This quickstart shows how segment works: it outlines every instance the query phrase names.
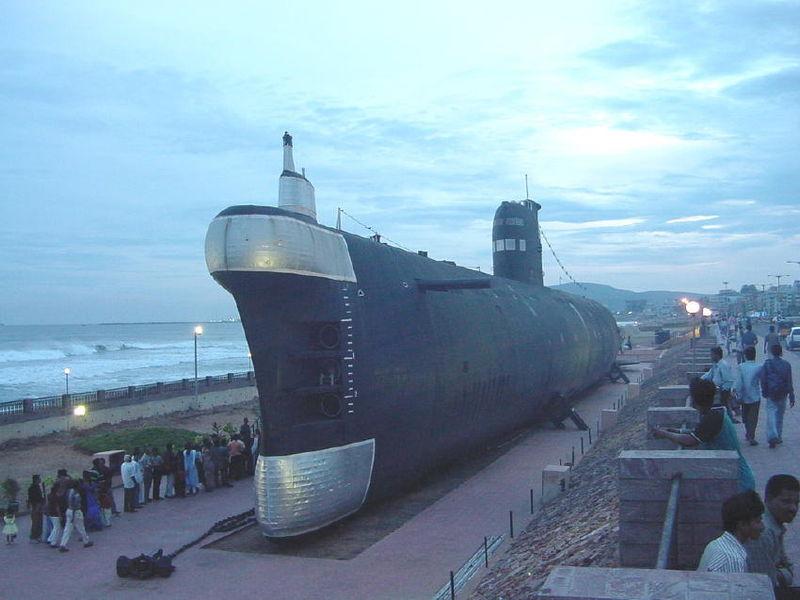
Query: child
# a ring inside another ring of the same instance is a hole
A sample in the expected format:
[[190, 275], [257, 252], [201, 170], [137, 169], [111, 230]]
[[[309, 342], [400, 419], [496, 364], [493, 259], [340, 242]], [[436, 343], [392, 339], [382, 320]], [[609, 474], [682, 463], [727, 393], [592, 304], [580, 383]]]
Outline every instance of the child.
[[8, 511], [3, 518], [4, 523], [3, 532], [5, 536], [7, 544], [12, 544], [15, 540], [18, 532], [18, 528], [16, 522], [16, 514], [12, 511]]

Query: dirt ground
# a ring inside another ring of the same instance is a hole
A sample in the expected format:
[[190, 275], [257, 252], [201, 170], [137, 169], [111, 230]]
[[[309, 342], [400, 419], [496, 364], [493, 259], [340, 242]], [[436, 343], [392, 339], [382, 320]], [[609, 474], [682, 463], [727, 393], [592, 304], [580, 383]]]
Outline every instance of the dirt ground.
[[230, 405], [202, 411], [193, 410], [114, 424], [105, 424], [92, 429], [69, 432], [62, 432], [45, 436], [10, 441], [0, 446], [0, 481], [10, 477], [18, 481], [23, 490], [21, 497], [24, 501], [24, 491], [30, 483], [32, 473], [41, 474], [43, 478], [55, 475], [58, 469], [65, 468], [72, 472], [78, 472], [91, 466], [90, 454], [74, 449], [74, 444], [80, 437], [125, 429], [155, 426], [164, 426], [184, 428], [200, 432], [210, 432], [215, 421], [221, 426], [229, 421], [238, 427], [246, 416], [252, 424], [258, 415], [258, 406], [256, 400], [235, 405]]

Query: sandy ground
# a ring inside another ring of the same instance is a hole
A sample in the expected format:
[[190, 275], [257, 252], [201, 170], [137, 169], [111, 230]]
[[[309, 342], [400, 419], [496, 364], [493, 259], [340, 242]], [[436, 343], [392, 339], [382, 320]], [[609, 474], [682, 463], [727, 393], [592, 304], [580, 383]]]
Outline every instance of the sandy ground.
[[[46, 436], [11, 441], [0, 446], [0, 480], [10, 477], [18, 480], [23, 490], [27, 489], [32, 474], [37, 473], [43, 477], [54, 476], [59, 468], [65, 468], [72, 472], [78, 472], [91, 466], [91, 459], [88, 453], [74, 449], [73, 445], [80, 437], [124, 429], [157, 426], [164, 426], [184, 428], [200, 432], [211, 432], [212, 424], [216, 422], [220, 425], [230, 422], [238, 427], [246, 416], [252, 423], [258, 414], [257, 402], [249, 401], [241, 404], [226, 406], [203, 411], [187, 411], [121, 423], [102, 425], [92, 429], [75, 432], [63, 432]], [[20, 498], [24, 505], [24, 491]]]

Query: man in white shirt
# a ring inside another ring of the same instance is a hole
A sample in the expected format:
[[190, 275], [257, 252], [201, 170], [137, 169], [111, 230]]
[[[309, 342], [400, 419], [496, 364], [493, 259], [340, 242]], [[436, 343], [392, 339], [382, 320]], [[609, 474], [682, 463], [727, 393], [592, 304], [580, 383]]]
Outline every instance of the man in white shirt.
[[711, 348], [710, 354], [714, 364], [708, 372], [701, 376], [701, 379], [713, 381], [719, 392], [721, 404], [726, 407], [729, 416], [734, 423], [741, 423], [735, 417], [732, 409], [731, 400], [731, 391], [734, 385], [734, 381], [732, 369], [729, 363], [723, 359], [723, 352], [721, 347], [717, 346]]
[[749, 541], [758, 539], [764, 528], [762, 517], [764, 510], [764, 505], [756, 492], [751, 490], [733, 496], [724, 502], [722, 508], [722, 518], [725, 531], [721, 536], [709, 542], [704, 551], [697, 570], [718, 572], [741, 573], [748, 572], [748, 559], [744, 544]]
[[757, 445], [755, 434], [758, 422], [761, 399], [761, 389], [760, 380], [762, 365], [755, 362], [756, 350], [755, 346], [747, 346], [744, 351], [745, 361], [739, 367], [734, 388], [742, 405], [742, 418], [744, 422], [747, 440], [751, 446]]
[[131, 455], [126, 454], [120, 468], [124, 492], [124, 512], [135, 512], [134, 504], [136, 491], [136, 478], [137, 464], [133, 462]]

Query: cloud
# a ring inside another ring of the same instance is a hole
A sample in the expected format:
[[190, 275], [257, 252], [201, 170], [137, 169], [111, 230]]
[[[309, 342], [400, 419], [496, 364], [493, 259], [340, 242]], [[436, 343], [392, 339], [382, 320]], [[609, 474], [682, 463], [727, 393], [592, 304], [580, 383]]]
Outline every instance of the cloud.
[[703, 225], [702, 224], [701, 229], [706, 230], [713, 230], [722, 229], [726, 227], [725, 225], [714, 224], [712, 225]]
[[599, 220], [582, 222], [542, 221], [541, 224], [543, 229], [546, 233], [552, 231], [557, 231], [561, 232], [624, 227], [628, 227], [644, 223], [647, 219], [636, 217], [631, 218]]
[[739, 207], [750, 206], [757, 204], [756, 200], [746, 199], [727, 199], [725, 200], [718, 200], [715, 204], [723, 206]]
[[713, 220], [720, 217], [717, 215], [695, 215], [689, 216], [676, 218], [666, 221], [667, 224], [688, 223], [699, 222]]
[[794, 67], [751, 78], [726, 88], [723, 93], [741, 99], [747, 99], [762, 98], [775, 99], [785, 96], [795, 97], [800, 95], [800, 67]]

